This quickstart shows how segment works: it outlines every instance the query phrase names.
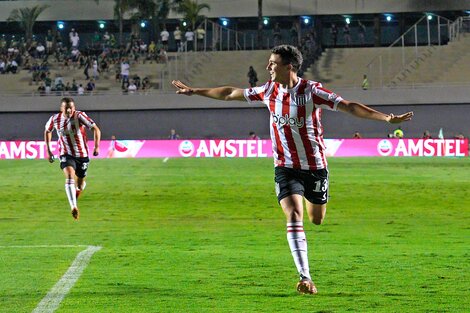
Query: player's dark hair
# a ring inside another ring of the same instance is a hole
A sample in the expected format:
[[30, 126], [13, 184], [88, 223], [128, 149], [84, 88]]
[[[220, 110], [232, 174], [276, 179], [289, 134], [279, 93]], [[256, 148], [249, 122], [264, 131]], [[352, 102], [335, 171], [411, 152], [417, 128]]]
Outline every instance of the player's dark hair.
[[303, 58], [301, 52], [295, 47], [291, 45], [281, 45], [274, 47], [271, 51], [272, 55], [273, 54], [281, 55], [280, 56], [284, 65], [291, 64], [295, 72], [299, 71], [300, 68], [303, 62]]
[[65, 104], [74, 103], [74, 102], [73, 98], [69, 97], [65, 97], [61, 99], [61, 103], [65, 102]]

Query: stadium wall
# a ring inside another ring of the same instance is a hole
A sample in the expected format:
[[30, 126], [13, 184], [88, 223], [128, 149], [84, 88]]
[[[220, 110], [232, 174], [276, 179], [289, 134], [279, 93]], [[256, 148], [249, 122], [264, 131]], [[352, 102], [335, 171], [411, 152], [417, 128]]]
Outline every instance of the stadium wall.
[[[469, 10], [470, 0], [451, 0], [445, 1], [433, 0], [308, 0], [265, 0], [263, 6], [263, 16], [325, 15], [334, 14], [359, 14], [382, 13], [446, 11], [459, 10]], [[31, 7], [37, 5], [50, 5], [48, 9], [39, 16], [38, 21], [55, 21], [59, 19], [64, 21], [93, 20], [114, 20], [114, 0], [101, 0], [97, 3], [93, 0], [23, 0], [21, 1], [0, 1], [0, 21], [5, 22], [11, 11], [16, 8]], [[256, 1], [250, 0], [232, 0], [228, 1], [212, 0], [203, 1], [211, 6], [211, 10], [203, 13], [209, 18], [218, 17], [250, 17], [257, 16], [257, 8]], [[172, 12], [169, 19], [181, 17]]]
[[[221, 102], [200, 97], [189, 97], [172, 94], [146, 96], [142, 95], [114, 96], [86, 96], [76, 97], [77, 108], [85, 111], [99, 124], [103, 131], [103, 139], [114, 135], [122, 139], [163, 139], [167, 137], [171, 128], [175, 128], [182, 138], [246, 138], [251, 130], [263, 138], [269, 138], [268, 112], [262, 104], [252, 106], [242, 102]], [[468, 119], [470, 115], [470, 102], [464, 89], [449, 88], [430, 88], [403, 90], [398, 89], [374, 90], [334, 90], [347, 99], [359, 101], [371, 105], [376, 109], [384, 112], [403, 113], [411, 110], [416, 112], [412, 122], [401, 124], [406, 137], [420, 138], [425, 130], [429, 130], [434, 139], [442, 127], [445, 136], [450, 138], [459, 132], [468, 138], [470, 134]], [[57, 111], [60, 97], [0, 97], [0, 140], [41, 140], [43, 135], [43, 127], [50, 115]], [[359, 131], [365, 138], [383, 138], [394, 131], [395, 125], [354, 118], [342, 113], [324, 111], [325, 138], [350, 138], [355, 131]]]

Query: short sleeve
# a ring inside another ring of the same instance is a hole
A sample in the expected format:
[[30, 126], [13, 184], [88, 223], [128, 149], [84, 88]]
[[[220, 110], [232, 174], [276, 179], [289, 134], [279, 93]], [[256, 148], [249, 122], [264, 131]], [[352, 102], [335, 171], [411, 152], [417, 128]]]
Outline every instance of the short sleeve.
[[85, 112], [79, 112], [78, 114], [78, 118], [80, 122], [80, 124], [84, 125], [88, 128], [92, 128], [95, 124], [93, 120], [89, 117], [87, 116]]
[[265, 94], [268, 86], [269, 86], [269, 82], [265, 84], [265, 85], [257, 87], [253, 87], [245, 89], [244, 90], [244, 95], [246, 99], [250, 104], [258, 102], [262, 102], [264, 99]]
[[313, 102], [316, 108], [320, 108], [330, 110], [336, 111], [338, 103], [344, 99], [342, 97], [327, 89], [323, 88], [321, 84], [317, 83], [312, 89], [312, 96]]
[[54, 129], [54, 125], [53, 120], [54, 116], [51, 116], [45, 125], [45, 130], [49, 132], [50, 132]]

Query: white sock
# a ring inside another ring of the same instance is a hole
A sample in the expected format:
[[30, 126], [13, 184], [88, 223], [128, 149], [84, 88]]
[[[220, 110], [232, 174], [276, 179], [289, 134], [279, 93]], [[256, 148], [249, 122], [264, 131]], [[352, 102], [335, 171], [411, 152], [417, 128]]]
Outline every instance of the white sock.
[[307, 251], [307, 243], [306, 238], [303, 227], [303, 222], [292, 222], [287, 224], [287, 238], [292, 255], [297, 269], [301, 277], [305, 277], [311, 279], [309, 271], [309, 267]]
[[76, 194], [76, 190], [75, 183], [74, 179], [66, 179], [65, 182], [65, 190], [71, 209], [77, 207]]

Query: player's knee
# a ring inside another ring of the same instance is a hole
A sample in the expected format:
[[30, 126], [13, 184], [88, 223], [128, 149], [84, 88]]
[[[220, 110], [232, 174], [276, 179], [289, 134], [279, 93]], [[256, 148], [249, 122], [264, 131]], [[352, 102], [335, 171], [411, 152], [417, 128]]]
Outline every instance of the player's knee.
[[299, 212], [295, 210], [293, 210], [285, 215], [288, 221], [301, 221], [302, 219], [302, 214]]
[[310, 220], [313, 224], [317, 225], [321, 225], [323, 223], [324, 217], [322, 216], [312, 216], [314, 217], [310, 217]]

